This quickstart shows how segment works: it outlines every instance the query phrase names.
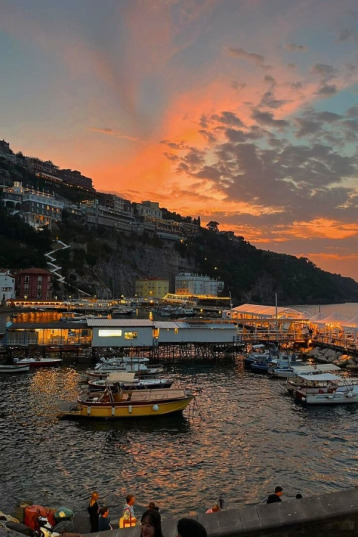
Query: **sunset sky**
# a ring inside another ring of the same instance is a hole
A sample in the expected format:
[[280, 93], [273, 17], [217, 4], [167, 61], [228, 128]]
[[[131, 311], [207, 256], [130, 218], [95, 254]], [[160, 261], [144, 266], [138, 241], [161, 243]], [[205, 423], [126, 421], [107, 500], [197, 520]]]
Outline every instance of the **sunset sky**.
[[174, 212], [200, 218], [203, 225], [214, 219], [222, 230], [232, 230], [259, 248], [307, 257], [321, 268], [358, 279], [358, 2], [354, 0], [157, 0], [0, 0], [0, 138], [10, 142], [12, 150], [53, 162], [60, 167], [76, 169], [93, 179], [96, 190], [115, 193], [132, 201], [152, 200]]

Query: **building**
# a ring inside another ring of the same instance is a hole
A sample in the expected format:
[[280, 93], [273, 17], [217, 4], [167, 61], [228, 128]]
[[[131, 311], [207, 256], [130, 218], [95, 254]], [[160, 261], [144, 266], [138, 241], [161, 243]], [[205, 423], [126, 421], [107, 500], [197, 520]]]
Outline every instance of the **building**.
[[31, 268], [22, 270], [15, 274], [15, 280], [16, 298], [28, 300], [35, 299], [47, 300], [52, 298], [52, 274], [47, 270], [39, 268]]
[[157, 278], [147, 278], [136, 281], [135, 286], [135, 294], [142, 298], [151, 298], [160, 299], [164, 297], [169, 291], [169, 280]]
[[24, 221], [33, 227], [37, 228], [45, 226], [52, 227], [53, 222], [61, 221], [62, 217], [62, 210], [64, 206], [64, 202], [58, 199], [51, 192], [40, 191], [30, 188], [24, 188], [21, 182], [14, 182], [14, 186], [10, 187], [4, 188], [1, 201], [3, 205], [12, 211], [12, 214], [18, 213], [22, 217]]
[[9, 299], [15, 299], [15, 278], [6, 270], [0, 270], [0, 301], [3, 302]]
[[92, 183], [92, 179], [87, 177], [83, 176], [80, 171], [68, 169], [59, 169], [59, 175], [65, 184], [71, 185], [88, 190], [94, 191]]
[[175, 276], [175, 293], [185, 295], [197, 295], [218, 296], [219, 293], [223, 291], [224, 287], [224, 282], [217, 280], [212, 279], [208, 276], [201, 275], [188, 273], [181, 273]]
[[136, 205], [137, 210], [139, 215], [145, 218], [146, 219], [162, 219], [162, 212], [160, 208], [159, 207], [159, 202], [143, 201], [139, 204], [138, 202]]

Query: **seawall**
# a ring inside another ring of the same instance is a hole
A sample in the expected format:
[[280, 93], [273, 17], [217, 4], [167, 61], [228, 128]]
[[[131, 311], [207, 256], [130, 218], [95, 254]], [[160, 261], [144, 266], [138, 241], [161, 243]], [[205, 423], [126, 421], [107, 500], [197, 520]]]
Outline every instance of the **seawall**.
[[[204, 525], [209, 537], [259, 537], [263, 536], [282, 537], [302, 536], [307, 537], [349, 537], [358, 535], [358, 487], [347, 490], [308, 497], [296, 500], [285, 501], [275, 504], [264, 504], [245, 506], [235, 509], [224, 509], [218, 513], [198, 515], [195, 519]], [[115, 529], [109, 532], [102, 532], [95, 534], [88, 534], [92, 537], [140, 537], [140, 527], [124, 529]], [[163, 519], [162, 525], [164, 537], [177, 537], [177, 518], [173, 519]], [[75, 531], [84, 531], [84, 523], [88, 527], [87, 517], [83, 517], [81, 525], [81, 517], [76, 517], [76, 526]]]

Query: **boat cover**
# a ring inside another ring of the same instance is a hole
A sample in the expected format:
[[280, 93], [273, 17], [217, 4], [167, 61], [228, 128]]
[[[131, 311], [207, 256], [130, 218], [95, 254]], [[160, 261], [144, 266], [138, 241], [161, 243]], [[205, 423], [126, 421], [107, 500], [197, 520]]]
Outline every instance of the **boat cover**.
[[133, 381], [135, 377], [135, 373], [129, 372], [111, 372], [108, 376], [106, 380], [106, 381], [110, 383], [114, 383], [119, 382], [119, 383], [124, 382], [133, 382]]

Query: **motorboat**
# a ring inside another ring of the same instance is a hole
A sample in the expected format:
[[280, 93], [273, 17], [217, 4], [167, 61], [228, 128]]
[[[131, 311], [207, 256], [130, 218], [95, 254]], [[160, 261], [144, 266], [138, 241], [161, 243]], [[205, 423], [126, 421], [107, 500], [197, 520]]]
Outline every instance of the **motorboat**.
[[339, 366], [332, 364], [313, 364], [315, 365], [293, 366], [294, 374], [292, 377], [288, 377], [286, 383], [286, 390], [288, 394], [293, 395], [297, 389], [299, 389], [302, 383], [301, 375], [311, 375], [315, 377], [320, 374], [327, 373], [339, 374], [341, 372], [341, 368]]
[[132, 418], [161, 416], [174, 413], [181, 412], [187, 407], [194, 398], [194, 394], [188, 392], [182, 389], [175, 389], [139, 390], [131, 391], [122, 389], [119, 383], [113, 387], [109, 386], [102, 392], [86, 392], [78, 397], [76, 407], [68, 411], [62, 411], [59, 415], [60, 418], [100, 418], [111, 419]]
[[268, 374], [273, 377], [278, 378], [290, 378], [296, 376], [296, 367], [300, 367], [304, 370], [309, 366], [305, 366], [301, 358], [300, 360], [294, 353], [291, 355], [280, 355], [276, 363], [269, 366], [268, 369]]
[[112, 358], [98, 363], [93, 370], [87, 370], [87, 374], [91, 377], [102, 378], [106, 378], [110, 373], [121, 372], [131, 372], [135, 373], [137, 377], [154, 378], [159, 378], [157, 377], [165, 371], [161, 366], [152, 367], [148, 367], [143, 363], [146, 359], [138, 358], [135, 362], [134, 359], [128, 361], [124, 361], [120, 358]]
[[12, 374], [25, 373], [29, 371], [30, 367], [29, 365], [6, 364], [0, 364], [0, 374]]
[[122, 372], [124, 373], [111, 373], [104, 379], [89, 380], [88, 384], [91, 390], [104, 390], [109, 384], [113, 387], [116, 383], [120, 383], [123, 389], [129, 390], [148, 389], [170, 388], [174, 381], [173, 379], [165, 378], [147, 379], [137, 378], [134, 373]]
[[45, 357], [32, 358], [29, 357], [25, 358], [14, 358], [14, 361], [13, 359], [15, 365], [27, 365], [30, 367], [43, 367], [56, 366], [61, 364], [63, 359], [59, 358], [55, 358]]
[[331, 373], [324, 373], [316, 375], [298, 375], [302, 385], [296, 391], [294, 395], [296, 402], [306, 405], [320, 405], [345, 404], [358, 403], [358, 385], [348, 377], [344, 379]]

